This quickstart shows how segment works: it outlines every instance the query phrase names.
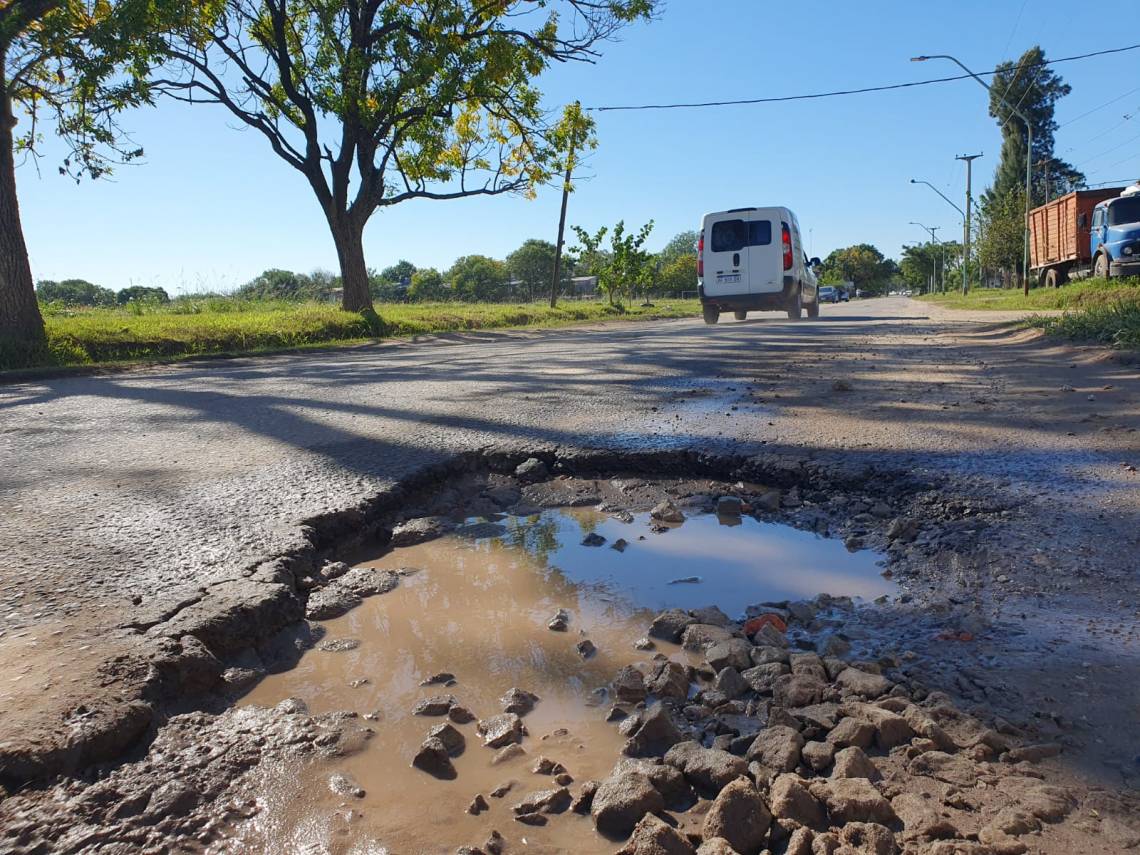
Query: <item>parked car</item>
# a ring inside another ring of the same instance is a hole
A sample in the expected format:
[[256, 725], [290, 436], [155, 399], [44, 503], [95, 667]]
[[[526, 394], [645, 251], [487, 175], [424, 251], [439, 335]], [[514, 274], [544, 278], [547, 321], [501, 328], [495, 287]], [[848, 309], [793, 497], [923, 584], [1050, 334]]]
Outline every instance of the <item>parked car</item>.
[[819, 299], [820, 303], [836, 303], [840, 302], [840, 290], [834, 286], [830, 285], [823, 285], [818, 288]]
[[722, 311], [732, 311], [738, 320], [746, 318], [749, 311], [785, 310], [790, 319], [799, 319], [805, 311], [809, 317], [818, 317], [820, 304], [815, 269], [820, 263], [818, 258], [808, 259], [803, 250], [800, 228], [795, 214], [786, 207], [751, 207], [706, 214], [703, 219], [698, 244], [698, 291], [706, 324], [716, 324]]

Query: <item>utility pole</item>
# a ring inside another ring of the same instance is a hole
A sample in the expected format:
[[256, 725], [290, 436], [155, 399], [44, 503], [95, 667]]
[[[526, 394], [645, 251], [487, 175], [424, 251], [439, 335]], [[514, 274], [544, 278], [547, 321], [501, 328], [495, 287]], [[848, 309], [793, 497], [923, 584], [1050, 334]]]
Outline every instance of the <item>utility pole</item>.
[[560, 271], [568, 200], [568, 196], [571, 189], [571, 177], [574, 166], [574, 159], [577, 142], [577, 133], [571, 132], [569, 140], [559, 222], [550, 299], [550, 307], [555, 309], [560, 283]]
[[972, 200], [972, 161], [984, 155], [980, 154], [974, 155], [958, 156], [954, 159], [965, 161], [967, 166], [966, 197], [966, 208], [964, 226], [962, 296], [968, 293], [968, 264], [970, 257], [971, 222]]

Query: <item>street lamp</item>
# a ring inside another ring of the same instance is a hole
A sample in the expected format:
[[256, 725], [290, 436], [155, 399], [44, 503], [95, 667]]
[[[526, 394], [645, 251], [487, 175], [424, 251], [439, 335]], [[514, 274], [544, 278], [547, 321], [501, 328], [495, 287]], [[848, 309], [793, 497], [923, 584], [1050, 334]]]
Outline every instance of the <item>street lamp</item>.
[[[967, 272], [969, 253], [969, 216], [959, 207], [932, 184], [928, 181], [912, 179], [909, 183], [916, 184], [924, 184], [934, 191], [963, 217], [964, 239], [962, 250], [962, 292], [964, 296], [967, 292]], [[969, 180], [967, 186], [967, 198], [970, 198]], [[944, 290], [944, 270], [943, 273], [943, 292]]]
[[[942, 251], [942, 291], [945, 292], [945, 254], [944, 243], [937, 240], [935, 233], [940, 227], [929, 227], [919, 222], [911, 221], [909, 224], [918, 226], [929, 232], [932, 243], [937, 243], [940, 247]], [[932, 261], [931, 293], [934, 293], [937, 277], [937, 256]]]
[[[1032, 125], [1029, 119], [1015, 107], [1010, 107], [1011, 111], [1025, 123], [1027, 134], [1026, 178], [1025, 192], [1026, 196], [1023, 257], [1023, 292], [1028, 295], [1029, 241], [1029, 216], [1031, 201], [1031, 189], [1033, 156], [1032, 151]], [[920, 62], [932, 59], [945, 59], [953, 62], [974, 79], [988, 91], [992, 91], [990, 86], [957, 59], [949, 55], [912, 56], [911, 62]], [[1003, 94], [1001, 101], [1008, 106]]]

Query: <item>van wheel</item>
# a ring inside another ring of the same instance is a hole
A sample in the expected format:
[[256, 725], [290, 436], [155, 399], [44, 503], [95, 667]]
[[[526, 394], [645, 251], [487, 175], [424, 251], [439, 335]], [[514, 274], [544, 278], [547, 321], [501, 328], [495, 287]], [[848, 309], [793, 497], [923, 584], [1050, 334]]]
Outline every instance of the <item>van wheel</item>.
[[720, 313], [717, 308], [710, 306], [705, 306], [703, 309], [703, 318], [705, 323], [709, 325], [713, 325], [718, 323]]
[[1110, 271], [1108, 257], [1105, 253], [1098, 254], [1094, 263], [1094, 277], [1108, 279], [1110, 278]]
[[748, 313], [745, 311], [734, 311], [734, 318], [739, 321], [742, 321], [746, 319]]
[[807, 305], [807, 316], [810, 318], [818, 318], [820, 315], [820, 302], [818, 297], [813, 303]]
[[797, 288], [792, 304], [787, 309], [788, 318], [792, 320], [801, 320], [803, 307], [802, 296], [802, 292]]

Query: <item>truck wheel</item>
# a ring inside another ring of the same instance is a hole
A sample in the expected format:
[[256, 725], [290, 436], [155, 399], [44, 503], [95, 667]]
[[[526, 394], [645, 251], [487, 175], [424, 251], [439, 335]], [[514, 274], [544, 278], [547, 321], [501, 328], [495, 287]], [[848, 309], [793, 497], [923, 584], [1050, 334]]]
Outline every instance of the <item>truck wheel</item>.
[[1050, 268], [1045, 273], [1043, 281], [1044, 287], [1049, 288], [1056, 288], [1058, 285], [1058, 277], [1056, 268]]
[[803, 306], [802, 299], [802, 292], [797, 288], [793, 300], [787, 311], [788, 318], [792, 320], [797, 320], [801, 319]]
[[807, 305], [806, 310], [808, 318], [818, 318], [820, 315], [820, 301], [817, 294], [817, 297], [815, 301]]
[[1097, 254], [1094, 264], [1094, 277], [1108, 279], [1110, 278], [1110, 272], [1108, 256], [1104, 253]]
[[703, 319], [706, 324], [713, 325], [718, 323], [720, 312], [715, 306], [705, 306], [703, 309]]
[[734, 312], [734, 318], [739, 321], [744, 321], [747, 317], [747, 311], [738, 311], [740, 310]]

